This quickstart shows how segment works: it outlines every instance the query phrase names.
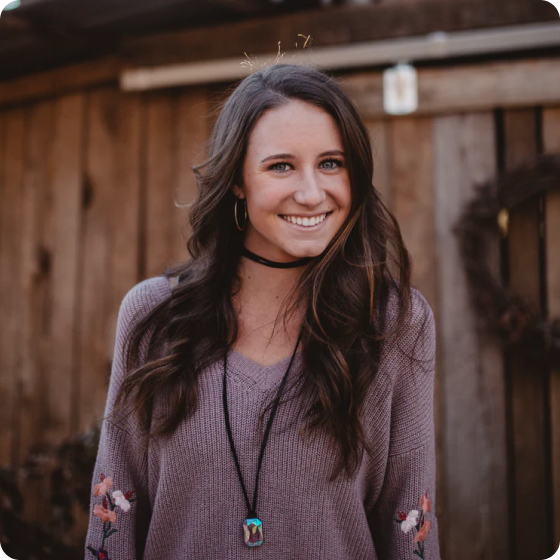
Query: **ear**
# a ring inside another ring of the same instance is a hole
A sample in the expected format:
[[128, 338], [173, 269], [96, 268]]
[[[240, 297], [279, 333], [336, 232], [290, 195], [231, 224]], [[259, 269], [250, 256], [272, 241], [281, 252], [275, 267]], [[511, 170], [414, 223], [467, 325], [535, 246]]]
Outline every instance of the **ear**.
[[235, 196], [241, 199], [245, 199], [245, 195], [242, 188], [237, 185], [234, 185], [231, 189]]

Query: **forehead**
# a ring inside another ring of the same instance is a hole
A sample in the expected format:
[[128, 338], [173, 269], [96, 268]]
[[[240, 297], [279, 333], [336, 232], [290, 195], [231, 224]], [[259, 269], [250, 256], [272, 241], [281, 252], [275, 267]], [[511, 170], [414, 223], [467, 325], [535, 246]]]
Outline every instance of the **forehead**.
[[324, 110], [314, 105], [298, 100], [291, 100], [281, 106], [267, 111], [260, 117], [250, 135], [248, 143], [248, 151], [259, 153], [264, 151], [275, 150], [283, 151], [307, 148], [311, 150], [317, 149], [323, 151], [343, 148], [338, 127], [333, 117]]

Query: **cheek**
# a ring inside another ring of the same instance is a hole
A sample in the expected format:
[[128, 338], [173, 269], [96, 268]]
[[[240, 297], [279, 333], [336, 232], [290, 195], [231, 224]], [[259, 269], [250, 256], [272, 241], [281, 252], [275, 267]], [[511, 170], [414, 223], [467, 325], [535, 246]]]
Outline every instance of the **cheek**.
[[339, 207], [347, 214], [350, 210], [352, 198], [351, 188], [349, 182], [347, 182], [338, 190], [337, 195], [338, 195], [337, 200]]

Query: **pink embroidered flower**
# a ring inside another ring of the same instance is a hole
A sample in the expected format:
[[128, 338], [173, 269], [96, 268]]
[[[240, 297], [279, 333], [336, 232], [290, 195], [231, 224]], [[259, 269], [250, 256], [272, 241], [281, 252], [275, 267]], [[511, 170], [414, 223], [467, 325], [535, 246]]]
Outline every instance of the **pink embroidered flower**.
[[105, 496], [109, 488], [113, 487], [113, 482], [112, 477], [105, 477], [104, 474], [101, 474], [101, 483], [96, 484], [94, 487], [94, 496], [98, 496], [101, 495]]
[[121, 491], [115, 491], [112, 493], [112, 497], [114, 501], [116, 506], [120, 507], [125, 512], [129, 511], [130, 507], [131, 507], [130, 502], [126, 498]]
[[405, 520], [403, 520], [401, 524], [401, 528], [402, 532], [407, 533], [417, 525], [419, 513], [417, 510], [411, 510], [407, 516]]
[[101, 519], [104, 524], [106, 521], [115, 522], [117, 518], [115, 513], [109, 510], [98, 504], [94, 508], [93, 513]]
[[426, 493], [422, 495], [419, 502], [419, 506], [420, 506], [424, 514], [429, 511], [431, 511], [431, 500], [428, 499], [427, 494], [427, 490]]
[[421, 528], [416, 534], [414, 538], [414, 542], [416, 543], [419, 541], [424, 541], [431, 528], [431, 523], [430, 521], [426, 521]]
[[420, 510], [411, 510], [407, 515], [402, 511], [397, 511], [397, 516], [395, 520], [400, 526], [402, 532], [406, 534], [415, 529], [413, 541], [416, 545], [412, 555], [418, 556], [420, 560], [424, 560], [425, 544], [424, 542], [431, 529], [431, 521], [426, 520], [426, 514], [431, 511], [431, 501], [428, 497], [427, 490], [419, 499]]

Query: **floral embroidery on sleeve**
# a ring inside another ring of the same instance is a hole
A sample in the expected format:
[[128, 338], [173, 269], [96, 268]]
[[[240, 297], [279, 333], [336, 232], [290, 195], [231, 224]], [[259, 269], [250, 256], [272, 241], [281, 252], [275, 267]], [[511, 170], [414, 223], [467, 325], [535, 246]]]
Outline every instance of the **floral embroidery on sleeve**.
[[131, 504], [136, 500], [132, 498], [134, 492], [130, 491], [125, 494], [119, 490], [112, 491], [109, 495], [109, 489], [113, 487], [113, 481], [112, 477], [106, 477], [102, 472], [100, 478], [101, 482], [96, 484], [93, 492], [95, 497], [99, 496], [103, 496], [102, 504], [95, 505], [93, 512], [95, 516], [99, 517], [103, 525], [103, 537], [100, 548], [96, 549], [90, 546], [87, 547], [96, 559], [103, 560], [110, 560], [107, 550], [105, 548], [105, 542], [110, 536], [117, 532], [117, 529], [111, 529], [111, 523], [115, 523], [117, 519], [116, 507], [120, 508], [123, 512], [127, 512], [131, 509]]
[[414, 509], [407, 514], [403, 512], [398, 512], [399, 518], [394, 520], [401, 525], [400, 526], [403, 533], [407, 534], [414, 528], [416, 532], [413, 541], [418, 547], [412, 552], [424, 560], [424, 541], [431, 528], [431, 522], [425, 519], [427, 512], [431, 511], [431, 502], [426, 491], [421, 497], [419, 501], [420, 511]]

